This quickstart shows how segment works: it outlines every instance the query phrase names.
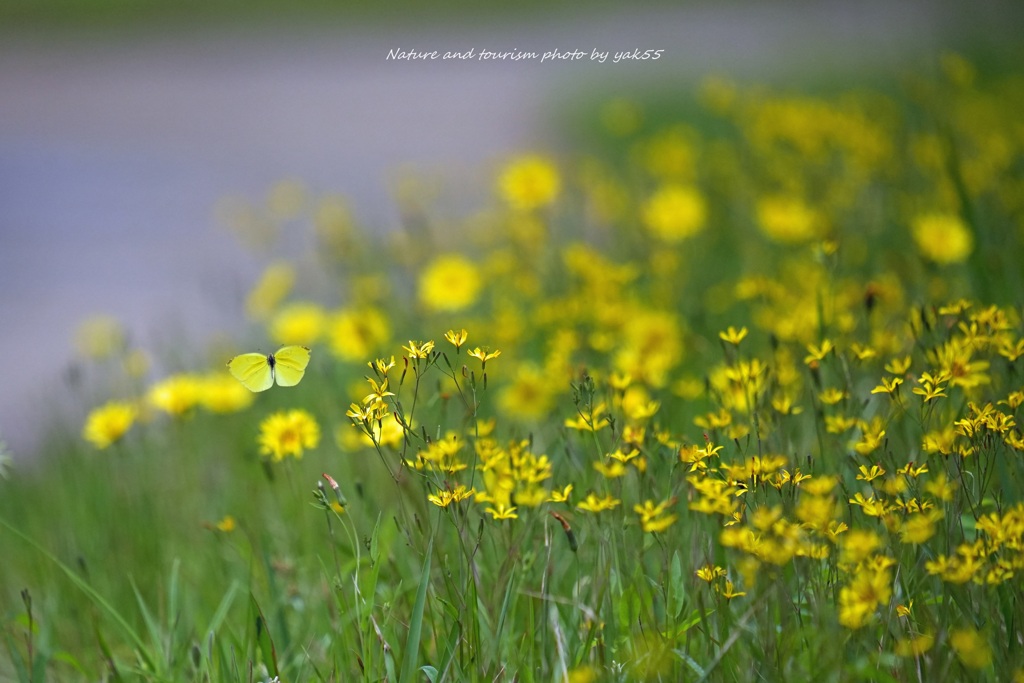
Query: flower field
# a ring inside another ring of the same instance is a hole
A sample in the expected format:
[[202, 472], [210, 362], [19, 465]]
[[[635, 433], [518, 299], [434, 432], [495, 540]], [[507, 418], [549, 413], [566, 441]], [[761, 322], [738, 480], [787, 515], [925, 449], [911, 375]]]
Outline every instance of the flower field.
[[708, 77], [678, 110], [614, 98], [592, 112], [593, 135], [563, 154], [526, 150], [490, 170], [493, 192], [466, 215], [449, 215], [429, 177], [409, 179], [395, 191], [402, 229], [381, 234], [358, 224], [344, 199], [285, 181], [263, 200], [224, 206], [223, 218], [266, 267], [238, 302], [251, 326], [160, 358], [132, 344], [114, 319], [92, 318], [80, 331], [82, 367], [69, 391], [82, 408], [81, 423], [54, 427], [43, 456], [0, 482], [4, 680], [243, 681], [858, 681], [1024, 680], [1024, 437], [1018, 423], [1024, 398], [1024, 76], [980, 71], [960, 55], [946, 54], [928, 71], [874, 88], [802, 93]]

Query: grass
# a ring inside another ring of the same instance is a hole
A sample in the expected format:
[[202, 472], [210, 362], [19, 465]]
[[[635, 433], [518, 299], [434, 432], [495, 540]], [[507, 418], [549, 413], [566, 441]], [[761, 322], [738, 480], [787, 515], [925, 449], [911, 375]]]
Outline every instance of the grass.
[[[814, 96], [709, 79], [683, 110], [622, 99], [594, 108], [593, 136], [564, 159], [529, 154], [511, 160], [495, 179], [496, 195], [470, 217], [446, 217], [430, 203], [430, 181], [401, 188], [403, 231], [382, 238], [354, 223], [343, 201], [284, 182], [263, 200], [226, 213], [233, 229], [262, 254], [295, 249], [287, 262], [272, 261], [245, 302], [253, 327], [208, 352], [180, 353], [181, 372], [157, 378], [114, 321], [98, 319], [83, 327], [81, 380], [67, 389], [82, 407], [84, 428], [58, 425], [36, 464], [9, 474], [0, 494], [0, 588], [6, 680], [279, 681], [1006, 680], [1024, 675], [1020, 617], [1024, 516], [1020, 431], [1024, 222], [1019, 74], [979, 72], [962, 57], [946, 55], [934, 78]], [[252, 394], [222, 369], [237, 352], [306, 344], [313, 354], [300, 383]]]

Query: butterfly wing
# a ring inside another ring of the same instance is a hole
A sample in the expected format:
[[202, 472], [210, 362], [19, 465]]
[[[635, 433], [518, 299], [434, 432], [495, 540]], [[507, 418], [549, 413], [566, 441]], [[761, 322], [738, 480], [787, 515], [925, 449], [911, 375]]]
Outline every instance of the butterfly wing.
[[275, 362], [274, 372], [276, 377], [276, 381], [279, 386], [287, 387], [297, 385], [302, 378], [310, 359], [311, 353], [309, 348], [295, 345], [283, 347], [274, 354]]
[[260, 392], [268, 389], [273, 385], [274, 377], [270, 364], [266, 355], [258, 353], [247, 353], [234, 357], [228, 364], [228, 369], [232, 375], [251, 391]]

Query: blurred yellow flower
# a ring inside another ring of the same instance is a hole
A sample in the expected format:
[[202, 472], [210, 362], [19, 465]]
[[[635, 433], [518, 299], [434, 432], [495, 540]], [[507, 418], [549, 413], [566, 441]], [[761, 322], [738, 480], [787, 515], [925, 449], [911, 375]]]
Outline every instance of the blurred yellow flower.
[[146, 352], [140, 349], [134, 349], [125, 356], [122, 363], [125, 373], [129, 376], [135, 378], [143, 378], [148, 372], [150, 368], [150, 362], [149, 357]]
[[501, 196], [513, 209], [528, 211], [550, 204], [557, 198], [560, 191], [561, 182], [557, 167], [548, 159], [538, 155], [524, 155], [509, 162], [501, 172], [498, 181], [498, 189]]
[[683, 355], [683, 348], [680, 322], [677, 316], [668, 312], [648, 310], [633, 313], [623, 332], [624, 338], [621, 345], [614, 358], [614, 366], [620, 373], [627, 373], [637, 379], [641, 379], [653, 387], [661, 387], [666, 383], [668, 372], [679, 363]]
[[901, 542], [907, 544], [923, 544], [935, 534], [935, 523], [944, 516], [941, 511], [933, 510], [928, 512], [921, 512], [910, 515], [900, 524], [899, 531]]
[[294, 268], [286, 262], [278, 262], [269, 266], [249, 294], [246, 301], [246, 312], [252, 319], [261, 320], [267, 319], [290, 292], [294, 284], [295, 278]]
[[272, 214], [279, 219], [286, 220], [297, 218], [301, 213], [308, 202], [308, 193], [301, 181], [294, 179], [286, 179], [276, 183], [269, 191], [267, 197], [267, 207]]
[[645, 144], [643, 151], [643, 162], [650, 174], [661, 179], [691, 180], [694, 175], [697, 159], [694, 141], [698, 138], [695, 131], [684, 125], [678, 125], [656, 135]]
[[595, 513], [613, 509], [620, 505], [621, 501], [608, 494], [600, 499], [593, 491], [587, 495], [586, 499], [577, 505], [578, 509]]
[[355, 228], [353, 218], [347, 202], [342, 196], [328, 196], [320, 200], [314, 212], [313, 221], [315, 233], [320, 247], [319, 253], [328, 255], [338, 260], [349, 252]]
[[265, 418], [260, 426], [260, 433], [257, 439], [261, 454], [268, 456], [275, 462], [280, 461], [289, 456], [300, 458], [306, 449], [312, 449], [318, 445], [320, 437], [319, 425], [308, 412], [300, 409], [294, 409], [289, 411], [278, 411]]
[[839, 596], [839, 623], [850, 629], [857, 629], [866, 625], [879, 605], [883, 605], [889, 601], [892, 591], [892, 579], [890, 570], [886, 568], [879, 569], [866, 566], [857, 571], [849, 585], [842, 587]]
[[933, 635], [925, 633], [912, 638], [898, 640], [895, 647], [895, 651], [898, 656], [905, 657], [918, 657], [930, 650], [933, 645], [935, 639]]
[[281, 309], [274, 317], [270, 323], [269, 334], [270, 338], [281, 345], [294, 345], [311, 346], [319, 340], [323, 333], [326, 320], [326, 315], [323, 309], [317, 304], [308, 302], [294, 302]]
[[433, 311], [457, 311], [468, 307], [477, 301], [483, 283], [479, 268], [463, 256], [456, 254], [441, 255], [432, 261], [422, 273], [419, 280], [419, 300]]
[[178, 374], [167, 378], [152, 386], [148, 393], [148, 400], [154, 406], [173, 416], [181, 416], [193, 408], [200, 400], [202, 389], [202, 381], [199, 377], [189, 374]]
[[255, 394], [228, 373], [224, 372], [209, 375], [202, 380], [199, 400], [203, 407], [215, 413], [228, 413], [240, 411], [252, 404]]
[[448, 507], [453, 502], [457, 503], [467, 498], [476, 494], [476, 489], [467, 489], [465, 485], [461, 484], [454, 489], [444, 489], [439, 491], [438, 494], [428, 494], [428, 501], [440, 507]]
[[499, 394], [498, 401], [502, 411], [517, 419], [535, 419], [544, 417], [552, 410], [555, 388], [551, 382], [539, 368], [529, 363], [524, 363], [517, 366], [512, 382], [504, 387]]
[[950, 632], [950, 642], [957, 656], [966, 667], [977, 669], [983, 669], [991, 664], [993, 655], [991, 647], [981, 635], [973, 628], [967, 627], [960, 629], [956, 629]]
[[499, 503], [494, 507], [488, 507], [484, 510], [491, 515], [494, 520], [503, 520], [516, 519], [519, 517], [516, 513], [517, 507], [513, 506], [509, 506], [503, 503]]
[[667, 513], [668, 508], [677, 501], [673, 498], [655, 504], [650, 498], [641, 505], [634, 505], [634, 511], [640, 516], [641, 527], [645, 533], [656, 533], [664, 531], [678, 519], [678, 515]]
[[786, 195], [774, 195], [761, 198], [757, 203], [756, 212], [760, 231], [774, 241], [785, 244], [795, 244], [809, 241], [822, 236], [824, 227], [820, 215], [800, 198]]
[[669, 184], [658, 190], [646, 203], [643, 208], [643, 221], [652, 234], [665, 242], [676, 243], [693, 236], [703, 230], [708, 210], [704, 198], [697, 189], [689, 185]]
[[930, 260], [941, 265], [946, 265], [965, 261], [973, 250], [973, 235], [960, 217], [950, 213], [928, 213], [916, 217], [912, 223], [912, 235], [921, 254]]
[[363, 432], [360, 436], [360, 442], [365, 446], [374, 446], [374, 440], [381, 446], [396, 446], [401, 443], [405, 435], [405, 430], [393, 414], [389, 414], [383, 420], [376, 420], [366, 426], [372, 433], [372, 439], [369, 433]]
[[83, 430], [83, 438], [91, 443], [98, 449], [104, 449], [121, 439], [134, 422], [138, 414], [136, 406], [128, 402], [111, 401], [91, 411], [86, 420]]
[[332, 353], [343, 360], [353, 362], [361, 362], [379, 350], [389, 340], [391, 332], [388, 320], [384, 313], [375, 308], [351, 308], [340, 310], [331, 315], [327, 322], [327, 338]]
[[82, 322], [78, 328], [75, 337], [76, 346], [81, 354], [87, 358], [96, 359], [106, 358], [115, 355], [125, 347], [125, 334], [120, 322], [113, 316], [97, 315]]
[[735, 346], [738, 346], [748, 333], [747, 327], [742, 327], [738, 330], [733, 326], [730, 325], [726, 331], [719, 332], [720, 339]]

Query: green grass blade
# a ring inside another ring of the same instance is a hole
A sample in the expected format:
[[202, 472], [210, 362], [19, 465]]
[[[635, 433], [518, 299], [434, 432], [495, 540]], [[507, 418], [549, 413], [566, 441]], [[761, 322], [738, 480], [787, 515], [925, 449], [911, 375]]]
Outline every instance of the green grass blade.
[[462, 623], [456, 620], [452, 623], [452, 628], [445, 646], [442, 650], [442, 659], [439, 667], [440, 681], [445, 680], [449, 669], [457, 651], [458, 646], [462, 636]]
[[27, 683], [32, 680], [25, 662], [25, 659], [15, 645], [9, 633], [5, 633], [5, 640], [7, 644], [7, 648], [9, 653], [9, 660], [14, 666], [17, 676], [17, 680], [23, 683]]
[[498, 619], [495, 637], [492, 639], [494, 644], [491, 660], [496, 661], [500, 658], [502, 641], [502, 635], [505, 624], [511, 597], [516, 578], [516, 571], [517, 565], [513, 565], [509, 578]]
[[431, 562], [433, 547], [433, 537], [431, 537], [425, 557], [415, 603], [410, 621], [409, 632], [403, 655], [403, 661], [399, 679], [400, 683], [411, 683], [416, 675], [423, 616], [426, 599], [426, 595], [430, 577]]
[[231, 606], [238, 591], [238, 584], [237, 580], [233, 580], [224, 596], [218, 606], [206, 630], [207, 633], [214, 633], [219, 629], [225, 618]]
[[[162, 642], [162, 631], [159, 624], [148, 608], [143, 597], [134, 581], [130, 579], [130, 584], [136, 599], [137, 604], [150, 636], [155, 653], [163, 650]], [[159, 671], [154, 672], [159, 674]]]
[[257, 601], [255, 596], [250, 593], [251, 605], [255, 617], [254, 621], [256, 630], [255, 635], [255, 641], [258, 649], [261, 653], [263, 657], [263, 662], [272, 676], [279, 676], [278, 666], [275, 646], [271, 637], [266, 619]]
[[107, 600], [94, 589], [81, 577], [57, 558], [11, 525], [5, 519], [0, 518], [0, 524], [16, 536], [20, 538], [61, 569], [73, 584], [89, 597], [94, 603], [105, 611], [122, 630], [132, 643], [146, 666], [152, 671], [157, 671], [156, 666], [148, 652], [144, 641], [128, 622]]

